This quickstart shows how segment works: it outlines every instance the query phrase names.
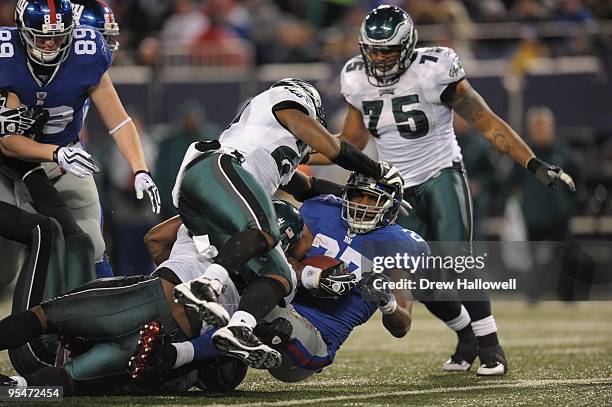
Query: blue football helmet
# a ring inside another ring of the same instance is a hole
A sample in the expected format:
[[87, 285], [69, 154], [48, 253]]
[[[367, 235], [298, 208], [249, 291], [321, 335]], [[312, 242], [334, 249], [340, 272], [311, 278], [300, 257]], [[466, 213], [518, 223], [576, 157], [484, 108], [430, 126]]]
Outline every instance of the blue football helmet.
[[402, 203], [403, 187], [404, 183], [402, 177], [397, 177], [388, 182], [372, 178], [356, 172], [351, 172], [342, 197], [342, 218], [347, 222], [350, 232], [356, 234], [364, 234], [381, 227], [393, 224], [398, 216]]
[[47, 66], [58, 66], [69, 56], [75, 24], [73, 17], [72, 5], [69, 0], [18, 0], [15, 15], [16, 24], [21, 39], [27, 49], [28, 57], [38, 65]]
[[112, 9], [106, 3], [101, 0], [72, 0], [73, 8], [74, 18], [78, 25], [85, 25], [90, 26], [100, 32], [105, 39], [109, 48], [112, 53], [113, 57], [118, 50], [120, 45], [118, 38], [120, 30]]

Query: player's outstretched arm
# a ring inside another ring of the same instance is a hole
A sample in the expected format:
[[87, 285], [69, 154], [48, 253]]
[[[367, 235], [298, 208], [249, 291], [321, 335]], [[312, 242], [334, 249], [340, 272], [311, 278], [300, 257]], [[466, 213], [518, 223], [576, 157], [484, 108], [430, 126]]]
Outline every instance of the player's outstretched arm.
[[503, 120], [492, 111], [480, 94], [471, 87], [467, 79], [459, 81], [454, 87], [450, 87], [442, 94], [442, 100], [450, 107], [483, 134], [485, 138], [501, 152], [508, 155], [516, 162], [529, 170], [543, 183], [548, 186], [554, 187], [555, 180], [561, 180], [573, 191], [575, 187], [572, 178], [561, 169], [538, 159], [533, 152], [516, 132]]
[[329, 159], [334, 163], [350, 171], [357, 171], [368, 176], [379, 178], [383, 171], [377, 162], [371, 159], [364, 154], [357, 148], [344, 140], [339, 140], [330, 134], [320, 123], [296, 109], [287, 109], [279, 110], [275, 112], [276, 117], [280, 123], [286, 127], [293, 135]]
[[[337, 134], [334, 137], [345, 140], [362, 150], [366, 147], [370, 137], [370, 132], [364, 125], [362, 113], [356, 108], [347, 102], [347, 112], [342, 130]], [[317, 153], [312, 155], [308, 163], [311, 165], [328, 165], [332, 163], [328, 158], [321, 154]]]
[[95, 164], [92, 156], [79, 146], [65, 147], [54, 145], [39, 143], [27, 137], [19, 135], [13, 135], [0, 138], [0, 152], [7, 157], [14, 158], [25, 161], [36, 162], [56, 162], [63, 170], [81, 178], [92, 175], [99, 172], [98, 168]]
[[144, 237], [144, 241], [150, 255], [154, 261], [155, 265], [158, 266], [164, 261], [168, 259], [175, 241], [176, 241], [178, 231], [182, 223], [181, 216], [177, 215], [151, 228]]
[[362, 295], [367, 300], [376, 302], [380, 311], [383, 315], [383, 324], [388, 331], [395, 337], [400, 338], [406, 335], [411, 327], [412, 318], [411, 314], [412, 308], [412, 301], [407, 291], [391, 289], [388, 283], [400, 281], [401, 271], [394, 270], [389, 273], [371, 273], [363, 274], [360, 284]]
[[135, 187], [137, 198], [142, 200], [145, 190], [150, 198], [153, 212], [159, 213], [161, 206], [158, 190], [150, 175], [136, 126], [126, 112], [107, 72], [105, 73], [98, 84], [90, 89], [89, 94], [92, 101], [98, 110], [105, 124], [109, 130], [109, 134], [113, 137], [120, 151], [129, 164], [135, 175]]

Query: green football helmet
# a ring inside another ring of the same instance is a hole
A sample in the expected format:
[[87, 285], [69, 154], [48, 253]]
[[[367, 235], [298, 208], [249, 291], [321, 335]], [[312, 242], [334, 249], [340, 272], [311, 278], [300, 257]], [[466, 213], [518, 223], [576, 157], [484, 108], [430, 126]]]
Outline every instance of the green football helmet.
[[370, 12], [364, 20], [361, 27], [359, 44], [369, 82], [375, 86], [387, 86], [395, 84], [410, 65], [412, 56], [418, 40], [418, 33], [410, 16], [403, 10], [397, 6], [382, 5]]
[[274, 207], [277, 217], [277, 223], [280, 234], [280, 244], [284, 252], [291, 250], [295, 244], [299, 241], [303, 233], [303, 229], [304, 223], [301, 215], [298, 209], [289, 202], [282, 200], [273, 200]]

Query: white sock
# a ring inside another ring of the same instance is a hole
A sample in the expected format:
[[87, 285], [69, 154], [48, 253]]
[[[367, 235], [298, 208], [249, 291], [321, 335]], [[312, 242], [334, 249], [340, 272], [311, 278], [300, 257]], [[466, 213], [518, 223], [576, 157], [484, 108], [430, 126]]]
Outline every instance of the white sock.
[[171, 344], [176, 348], [177, 354], [176, 360], [174, 366], [173, 364], [172, 370], [182, 366], [187, 364], [193, 361], [194, 357], [194, 348], [192, 343], [188, 341], [184, 342], [174, 343]]
[[461, 307], [460, 314], [455, 318], [451, 320], [445, 322], [448, 327], [456, 331], [459, 331], [469, 325], [471, 321], [469, 314], [466, 308], [462, 304]]
[[497, 332], [497, 328], [496, 323], [494, 318], [491, 314], [490, 316], [484, 318], [480, 320], [472, 322], [472, 329], [476, 337], [480, 337], [488, 335]]
[[218, 264], [213, 264], [207, 268], [203, 274], [203, 276], [211, 279], [215, 279], [221, 282], [221, 283], [225, 283], [229, 276], [227, 270], [222, 266]]
[[256, 325], [256, 320], [253, 315], [247, 312], [238, 310], [234, 313], [231, 318], [227, 326], [244, 326], [248, 327], [253, 330]]
[[20, 376], [10, 376], [10, 379], [14, 380], [18, 383], [17, 386], [18, 387], [27, 387], [27, 383], [26, 379]]

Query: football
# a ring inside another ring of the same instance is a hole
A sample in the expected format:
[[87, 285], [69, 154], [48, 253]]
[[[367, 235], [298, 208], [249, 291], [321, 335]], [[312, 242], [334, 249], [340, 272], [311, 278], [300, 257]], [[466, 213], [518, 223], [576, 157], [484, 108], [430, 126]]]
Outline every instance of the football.
[[319, 268], [323, 270], [337, 265], [341, 263], [341, 261], [329, 256], [321, 255], [315, 255], [317, 256], [306, 257], [302, 262], [303, 264]]

